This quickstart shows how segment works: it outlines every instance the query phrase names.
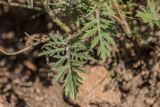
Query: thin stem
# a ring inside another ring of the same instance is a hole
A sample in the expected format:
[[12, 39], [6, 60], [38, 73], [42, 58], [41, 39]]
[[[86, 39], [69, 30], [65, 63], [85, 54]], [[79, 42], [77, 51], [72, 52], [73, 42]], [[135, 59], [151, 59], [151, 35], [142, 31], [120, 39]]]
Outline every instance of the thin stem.
[[[71, 29], [64, 23], [58, 18], [57, 18], [53, 12], [48, 5], [48, 4], [47, 0], [41, 0], [41, 4], [42, 3], [44, 8], [45, 8], [46, 11], [52, 19], [52, 21], [58, 25], [59, 26], [61, 26], [59, 27], [67, 33], [70, 33], [71, 31]], [[35, 7], [34, 5], [34, 7], [29, 5], [16, 3], [1, 1], [0, 0], [0, 4], [6, 5], [10, 6], [19, 7], [25, 8], [32, 9], [39, 11], [44, 11], [44, 9], [40, 7]], [[41, 5], [40, 4], [39, 1], [37, 4]]]
[[117, 16], [114, 16], [114, 17], [121, 25], [123, 29], [128, 36], [129, 37], [130, 37], [132, 33], [130, 28], [127, 22], [125, 14], [120, 8], [118, 4], [117, 3], [113, 3], [115, 4], [113, 5], [117, 11]]
[[42, 11], [43, 9], [44, 8], [36, 7], [34, 6], [33, 8], [32, 6], [23, 4], [13, 3], [12, 2], [10, 3], [4, 1], [0, 1], [0, 4], [5, 5], [16, 7], [20, 7], [24, 8], [33, 9], [38, 11]]
[[99, 13], [97, 9], [96, 12], [96, 19], [98, 30], [98, 36], [100, 34], [100, 30], [99, 17]]
[[36, 42], [18, 51], [14, 52], [10, 52], [4, 51], [4, 50], [0, 48], [0, 52], [6, 55], [17, 55], [22, 53], [32, 48], [33, 47], [45, 42], [49, 41], [51, 39], [49, 38], [45, 38], [47, 39], [43, 41], [39, 40], [39, 42]]
[[29, 46], [26, 47], [18, 51], [14, 52], [10, 52], [4, 51], [4, 50], [0, 48], [0, 52], [6, 55], [17, 55], [22, 53], [28, 50], [34, 46], [29, 45]]
[[64, 23], [58, 18], [57, 18], [53, 12], [48, 5], [48, 4], [47, 0], [44, 1], [42, 0], [43, 5], [46, 11], [52, 19], [53, 22], [55, 23], [62, 29], [67, 33], [70, 33], [71, 31], [71, 29]]

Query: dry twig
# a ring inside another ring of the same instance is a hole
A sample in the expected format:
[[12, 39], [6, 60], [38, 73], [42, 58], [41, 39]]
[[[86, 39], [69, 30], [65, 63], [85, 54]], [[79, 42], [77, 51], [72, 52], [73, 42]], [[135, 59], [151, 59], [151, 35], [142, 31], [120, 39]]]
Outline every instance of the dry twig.
[[36, 6], [32, 7], [29, 5], [24, 4], [14, 3], [11, 2], [9, 3], [10, 2], [0, 1], [0, 4], [10, 6], [16, 7], [20, 7], [24, 8], [33, 9], [39, 11], [43, 11], [43, 9], [39, 7], [34, 7]]

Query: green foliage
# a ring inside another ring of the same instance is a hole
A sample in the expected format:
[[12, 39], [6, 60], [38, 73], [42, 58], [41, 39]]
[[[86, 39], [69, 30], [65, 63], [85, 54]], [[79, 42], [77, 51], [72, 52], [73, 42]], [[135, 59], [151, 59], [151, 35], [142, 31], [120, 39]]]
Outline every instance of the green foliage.
[[97, 55], [100, 56], [101, 59], [105, 60], [107, 56], [109, 56], [110, 55], [111, 47], [114, 43], [114, 41], [112, 37], [111, 37], [109, 33], [111, 30], [112, 26], [112, 22], [104, 18], [102, 18], [100, 17], [98, 12], [95, 14], [97, 14], [95, 20], [94, 18], [90, 20], [88, 21], [90, 22], [85, 23], [85, 25], [82, 29], [82, 31], [84, 31], [83, 39], [90, 38], [91, 38], [90, 48], [93, 49], [97, 46], [98, 46], [98, 48]]
[[113, 44], [114, 46], [114, 41], [112, 37], [111, 36], [111, 32], [113, 28], [113, 22], [107, 18], [110, 16], [113, 16], [114, 14], [113, 10], [110, 8], [109, 4], [115, 0], [109, 1], [101, 0], [100, 2], [95, 1], [94, 0], [92, 5], [91, 3], [91, 7], [88, 13], [85, 17], [86, 21], [84, 23], [84, 27], [82, 28], [82, 32], [84, 32], [82, 39], [84, 40], [89, 39], [91, 41], [90, 46], [91, 51], [93, 49], [98, 48], [97, 50], [97, 54], [104, 62], [106, 59], [108, 55], [109, 57], [112, 47]]
[[[64, 89], [65, 95], [70, 97], [73, 101], [75, 99], [79, 89], [79, 86], [81, 83], [82, 78], [80, 77], [80, 73], [84, 72], [82, 68], [81, 70], [81, 65], [85, 64], [88, 60], [92, 60], [94, 58], [92, 58], [88, 55], [87, 48], [83, 42], [81, 41], [76, 42], [74, 41], [70, 43], [71, 40], [69, 41], [59, 34], [54, 34], [56, 35], [51, 35], [51, 40], [42, 47], [43, 51], [40, 55], [45, 55], [45, 56], [50, 58], [51, 59], [50, 64], [52, 70], [55, 71], [55, 75], [53, 79], [53, 82], [56, 82], [62, 80]], [[71, 38], [74, 39], [76, 38]]]
[[[114, 29], [113, 23], [109, 18], [109, 17], [114, 15], [114, 13], [110, 6], [113, 1], [115, 2], [115, 0], [106, 1], [106, 0], [98, 2], [98, 1], [75, 0], [73, 1], [71, 0], [69, 5], [67, 1], [59, 2], [54, 1], [54, 3], [49, 3], [49, 4], [52, 8], [58, 10], [56, 9], [63, 7], [63, 9], [65, 9], [64, 7], [71, 6], [71, 5], [79, 11], [81, 17], [79, 19], [79, 23], [83, 23], [84, 25], [81, 30], [80, 34], [78, 34], [78, 36], [63, 34], [66, 36], [64, 37], [63, 38], [62, 34], [53, 34], [50, 36], [51, 40], [44, 45], [42, 49], [44, 51], [40, 54], [45, 56], [49, 58], [50, 58], [50, 64], [51, 68], [54, 72], [54, 76], [53, 80], [54, 82], [61, 81], [63, 84], [65, 95], [69, 97], [74, 100], [79, 90], [79, 86], [81, 83], [82, 78], [80, 77], [80, 73], [84, 72], [81, 68], [81, 66], [85, 64], [88, 61], [94, 60], [90, 55], [93, 51], [91, 50], [95, 49], [97, 50], [97, 54], [104, 62], [106, 59], [108, 55], [109, 57], [112, 47], [113, 44], [114, 46], [114, 38], [113, 40], [112, 35], [113, 27]], [[77, 26], [81, 28], [81, 25]], [[90, 41], [88, 42], [86, 44], [86, 41]], [[57, 10], [57, 15], [58, 15], [58, 11]], [[72, 18], [71, 21], [73, 21]]]
[[[134, 5], [133, 0], [127, 0], [129, 1], [123, 0], [26, 0], [26, 4], [15, 5], [15, 3], [10, 3], [7, 5], [17, 6], [25, 8], [34, 9], [42, 12], [41, 14], [45, 12], [52, 18], [53, 23], [59, 26], [58, 33], [50, 33], [49, 41], [46, 42], [42, 48], [43, 52], [39, 55], [49, 57], [49, 64], [51, 68], [53, 76], [53, 83], [57, 82], [61, 82], [63, 85], [65, 95], [75, 101], [78, 91], [79, 91], [79, 87], [82, 82], [82, 78], [80, 75], [85, 72], [81, 67], [89, 61], [95, 61], [94, 56], [96, 52], [96, 60], [101, 60], [104, 62], [111, 53], [112, 51], [112, 47], [115, 43], [114, 35], [118, 34], [127, 35], [128, 39], [132, 39], [131, 41], [136, 47], [135, 42], [131, 36], [135, 34], [141, 34], [137, 32], [139, 28], [137, 23], [135, 19], [142, 19], [143, 22], [148, 23], [152, 27], [156, 26], [160, 27], [160, 0], [143, 0], [148, 5], [137, 11], [136, 17], [130, 17], [134, 20], [128, 20], [129, 18], [127, 15], [135, 16], [135, 10], [133, 13]], [[15, 53], [10, 53], [7, 55], [15, 55]], [[0, 52], [7, 54], [4, 50]], [[38, 44], [42, 43], [38, 40]], [[130, 27], [132, 24], [132, 30]], [[37, 17], [41, 15], [37, 15]], [[135, 33], [131, 32], [135, 31]]]
[[[65, 95], [75, 101], [78, 91], [79, 91], [79, 87], [82, 82], [82, 78], [79, 74], [84, 73], [82, 66], [89, 61], [94, 60], [92, 57], [94, 50], [96, 50], [96, 53], [99, 59], [105, 61], [110, 54], [112, 50], [112, 46], [115, 45], [114, 37], [118, 24], [115, 24], [115, 18], [117, 14], [121, 14], [121, 11], [115, 9], [114, 4], [124, 3], [120, 0], [64, 0], [55, 0], [53, 1], [48, 1], [48, 5], [52, 10], [54, 14], [54, 17], [57, 16], [58, 22], [54, 22], [62, 29], [64, 24], [68, 30], [67, 32], [55, 33], [51, 33], [50, 36], [51, 40], [49, 41], [43, 46], [41, 55], [44, 55], [49, 58], [51, 68], [53, 75], [53, 83], [57, 82], [62, 82], [64, 89]], [[142, 19], [145, 23], [149, 23], [149, 25], [153, 27], [155, 25], [160, 26], [160, 21], [159, 8], [156, 7], [153, 2], [148, 1], [148, 5], [147, 8], [143, 8], [142, 11], [138, 11], [136, 16]], [[125, 25], [123, 26], [121, 22], [121, 27], [125, 29]], [[133, 1], [129, 0], [130, 5], [130, 7]], [[131, 13], [131, 9], [126, 10]], [[121, 19], [122, 15], [117, 18]], [[119, 31], [119, 26], [118, 29]]]
[[155, 2], [148, 0], [148, 1], [147, 5], [148, 3], [147, 8], [142, 8], [142, 11], [138, 11], [136, 16], [141, 18], [145, 23], [148, 23], [152, 28], [155, 24], [156, 25], [160, 27], [160, 8], [155, 5]]

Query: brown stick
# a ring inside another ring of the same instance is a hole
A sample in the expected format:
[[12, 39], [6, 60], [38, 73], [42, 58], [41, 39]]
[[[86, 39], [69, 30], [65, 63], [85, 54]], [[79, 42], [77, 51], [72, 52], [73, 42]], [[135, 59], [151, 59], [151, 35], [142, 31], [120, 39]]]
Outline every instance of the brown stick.
[[68, 27], [70, 26], [68, 26], [64, 23], [57, 17], [56, 17], [54, 13], [48, 5], [48, 0], [41, 0], [41, 2], [43, 5], [43, 6], [48, 14], [51, 18], [54, 23], [55, 23], [63, 30], [67, 33], [70, 33], [71, 31], [72, 30]]
[[46, 38], [46, 39], [41, 41], [40, 39], [39, 41], [32, 44], [18, 51], [14, 52], [10, 52], [4, 51], [4, 50], [0, 48], [0, 52], [6, 55], [17, 55], [22, 53], [32, 48], [33, 47], [45, 42], [46, 42], [50, 40], [50, 38]]
[[114, 16], [114, 19], [120, 23], [122, 27], [126, 34], [130, 37], [132, 33], [130, 28], [127, 22], [125, 14], [121, 9], [117, 3], [114, 3], [113, 7], [117, 10], [117, 16]]
[[17, 55], [22, 53], [26, 51], [32, 47], [34, 46], [30, 45], [18, 51], [14, 52], [7, 52], [0, 48], [0, 52], [6, 55]]

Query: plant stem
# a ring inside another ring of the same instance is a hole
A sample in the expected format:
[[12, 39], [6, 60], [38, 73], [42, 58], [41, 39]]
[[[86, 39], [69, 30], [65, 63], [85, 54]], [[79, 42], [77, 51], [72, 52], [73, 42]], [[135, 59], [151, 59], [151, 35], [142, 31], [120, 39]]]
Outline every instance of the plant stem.
[[10, 52], [4, 51], [4, 50], [0, 48], [0, 52], [6, 55], [17, 55], [22, 53], [32, 48], [33, 47], [45, 42], [49, 41], [50, 39], [51, 38], [47, 38], [44, 40], [40, 40], [36, 42], [35, 42], [32, 44], [18, 51], [14, 52]]
[[120, 8], [118, 4], [116, 3], [115, 2], [113, 6], [117, 11], [117, 16], [114, 16], [114, 17], [120, 24], [127, 35], [128, 37], [132, 37], [131, 36], [132, 33], [130, 28], [127, 22], [125, 14]]
[[52, 19], [53, 22], [55, 23], [63, 30], [67, 33], [70, 33], [71, 31], [71, 29], [64, 23], [58, 18], [57, 18], [53, 12], [48, 5], [48, 4], [47, 0], [43, 1], [44, 0], [41, 0], [46, 11]]
[[[45, 10], [49, 15], [54, 23], [55, 23], [63, 30], [67, 33], [70, 33], [71, 31], [71, 29], [64, 23], [58, 18], [57, 18], [53, 12], [48, 5], [48, 1], [47, 3], [48, 0], [40, 0], [42, 1], [38, 4], [42, 3], [42, 4], [45, 9]], [[8, 3], [4, 1], [0, 1], [0, 4], [6, 5], [10, 6], [19, 7], [25, 8], [32, 9], [39, 11], [44, 11], [44, 9], [40, 7], [34, 7], [36, 6], [33, 7], [29, 5], [16, 3], [8, 2]]]
[[33, 7], [29, 5], [24, 4], [12, 3], [13, 2], [9, 3], [8, 3], [4, 1], [0, 1], [0, 4], [5, 5], [16, 7], [20, 7], [24, 8], [33, 9], [39, 11], [43, 11], [43, 9], [39, 7]]

